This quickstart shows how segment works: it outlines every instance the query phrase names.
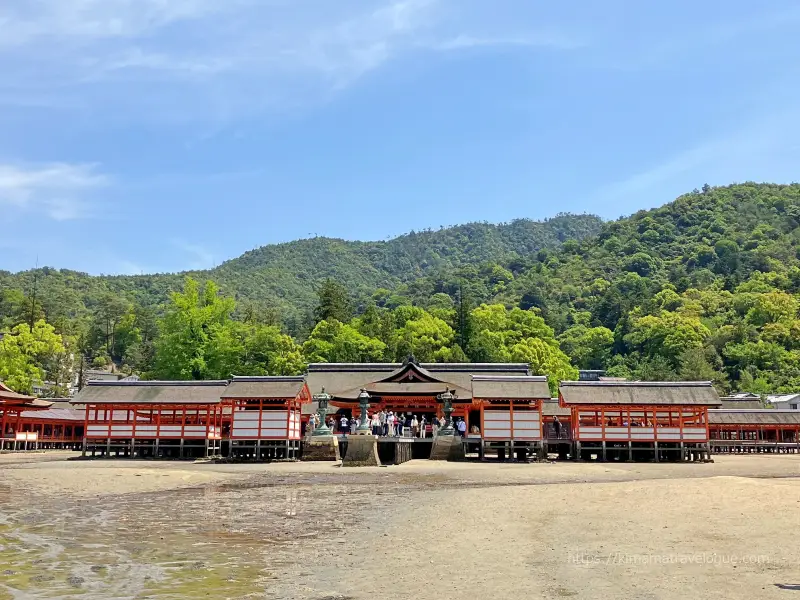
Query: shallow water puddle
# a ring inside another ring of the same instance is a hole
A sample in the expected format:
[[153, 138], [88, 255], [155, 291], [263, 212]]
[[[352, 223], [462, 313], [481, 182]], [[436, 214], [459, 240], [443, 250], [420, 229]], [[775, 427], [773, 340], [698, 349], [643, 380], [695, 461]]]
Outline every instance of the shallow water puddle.
[[0, 508], [0, 599], [79, 598], [233, 598], [264, 597], [292, 561], [303, 533], [336, 530], [335, 523], [326, 522], [325, 515], [317, 511], [303, 490], [253, 488], [247, 489], [198, 488], [161, 493], [76, 499], [37, 498], [34, 504], [22, 494], [5, 493]]

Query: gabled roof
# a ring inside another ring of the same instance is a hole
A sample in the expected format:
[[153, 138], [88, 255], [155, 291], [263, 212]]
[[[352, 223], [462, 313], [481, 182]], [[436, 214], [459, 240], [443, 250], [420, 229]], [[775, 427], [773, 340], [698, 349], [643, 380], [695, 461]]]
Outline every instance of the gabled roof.
[[519, 376], [499, 375], [473, 375], [472, 380], [472, 393], [474, 398], [489, 400], [494, 399], [550, 399], [550, 392], [546, 377], [526, 375]]
[[459, 399], [467, 400], [472, 398], [472, 375], [529, 375], [528, 363], [409, 363], [405, 364], [395, 363], [309, 363], [306, 380], [312, 394], [319, 393], [322, 387], [329, 393], [336, 397], [352, 396], [353, 392], [374, 383], [383, 382], [395, 375], [401, 374], [409, 364], [414, 364], [416, 368], [415, 373], [424, 374], [436, 381], [448, 384], [451, 389], [455, 389]]
[[301, 376], [234, 376], [232, 380], [221, 396], [225, 399], [260, 399], [264, 398], [285, 399], [293, 399], [297, 397], [305, 384], [305, 378]]
[[28, 410], [21, 412], [20, 416], [25, 419], [30, 419], [46, 421], [68, 421], [83, 422], [85, 419], [85, 411], [81, 409], [71, 408], [49, 408], [42, 410]]
[[761, 403], [760, 399], [743, 398], [721, 397], [721, 408], [726, 409], [763, 409], [766, 407]]
[[678, 405], [717, 406], [721, 404], [718, 395], [711, 382], [631, 382], [609, 381], [586, 382], [562, 381], [559, 387], [560, 395], [565, 405], [655, 405], [674, 406]]
[[367, 384], [360, 388], [356, 388], [336, 394], [336, 398], [348, 400], [356, 400], [363, 388], [371, 395], [378, 396], [395, 396], [414, 395], [435, 396], [443, 393], [449, 389], [456, 397], [456, 401], [464, 401], [473, 398], [470, 390], [447, 382], [411, 383], [376, 382]]
[[423, 383], [441, 382], [441, 379], [436, 378], [433, 374], [414, 362], [409, 362], [379, 381], [381, 383], [400, 383], [404, 382], [409, 383]]
[[70, 403], [75, 404], [218, 404], [225, 389], [228, 384], [227, 380], [201, 381], [97, 381], [88, 381], [87, 384]]
[[0, 381], [0, 402], [5, 401], [16, 404], [33, 401], [35, 397], [22, 394], [15, 392], [8, 387], [4, 383]]
[[306, 380], [312, 395], [319, 393], [324, 386], [326, 392], [335, 396], [342, 392], [361, 387], [368, 383], [382, 379], [402, 366], [398, 363], [313, 363], [308, 365]]
[[558, 398], [552, 398], [544, 401], [542, 404], [542, 412], [543, 416], [548, 417], [556, 416], [569, 418], [571, 415], [571, 410], [568, 408], [560, 406]]
[[800, 425], [800, 410], [762, 409], [756, 410], [738, 410], [714, 409], [708, 411], [709, 424], [746, 425], [752, 424], [761, 425]]

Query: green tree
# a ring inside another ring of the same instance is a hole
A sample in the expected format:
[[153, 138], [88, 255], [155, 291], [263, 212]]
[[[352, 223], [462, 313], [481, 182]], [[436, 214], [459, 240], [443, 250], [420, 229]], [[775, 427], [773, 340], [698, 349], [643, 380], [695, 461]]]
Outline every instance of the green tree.
[[746, 315], [746, 321], [757, 326], [795, 320], [798, 309], [798, 302], [793, 296], [787, 293], [778, 290], [756, 295], [753, 300], [752, 305]]
[[317, 324], [309, 337], [303, 345], [303, 355], [307, 362], [381, 362], [387, 346], [378, 339], [367, 337], [350, 325], [346, 325], [335, 319], [329, 321], [323, 320]]
[[678, 377], [672, 364], [667, 358], [659, 354], [645, 357], [640, 360], [633, 372], [633, 378], [643, 381], [676, 381]]
[[649, 315], [633, 319], [631, 330], [625, 337], [625, 342], [645, 356], [652, 357], [659, 356], [677, 366], [677, 358], [684, 350], [692, 348], [701, 348], [710, 335], [710, 331], [699, 319], [665, 311], [658, 316]]
[[394, 332], [396, 352], [395, 359], [400, 361], [411, 353], [420, 361], [435, 361], [441, 358], [452, 356], [452, 350], [455, 334], [452, 328], [443, 320], [432, 315], [420, 307], [404, 306], [397, 308], [394, 312], [395, 323], [397, 327]]
[[509, 360], [516, 362], [525, 362], [529, 364], [531, 373], [541, 375], [547, 375], [551, 394], [555, 396], [558, 392], [558, 382], [564, 380], [576, 380], [578, 376], [578, 370], [572, 366], [569, 359], [556, 345], [537, 338], [524, 338], [509, 349]]
[[305, 362], [302, 355], [302, 350], [290, 336], [282, 333], [278, 327], [270, 325], [255, 325], [246, 332], [243, 345], [244, 351], [237, 374], [248, 375], [297, 375], [303, 373], [305, 369]]
[[43, 320], [39, 320], [34, 325], [33, 329], [26, 323], [19, 324], [0, 340], [0, 379], [12, 389], [21, 393], [32, 394], [34, 384], [40, 384], [44, 381], [46, 374], [44, 365], [50, 361], [58, 360], [59, 356], [66, 353], [62, 337], [56, 333], [54, 327]]
[[681, 380], [686, 381], [713, 381], [719, 392], [723, 392], [727, 391], [727, 379], [724, 374], [716, 369], [709, 361], [704, 350], [700, 348], [689, 348], [679, 355], [679, 366], [678, 375]]
[[127, 324], [132, 326], [133, 318], [133, 308], [130, 302], [117, 294], [107, 292], [101, 297], [95, 312], [93, 328], [96, 337], [102, 345], [105, 355], [116, 361], [121, 361], [126, 349], [117, 339], [117, 333], [121, 323], [127, 318]]
[[342, 323], [348, 322], [352, 316], [352, 305], [350, 296], [346, 287], [339, 283], [331, 279], [326, 279], [322, 284], [318, 292], [318, 303], [314, 315], [316, 323], [326, 320], [336, 320]]
[[610, 360], [612, 347], [614, 342], [614, 335], [612, 331], [604, 327], [588, 327], [584, 325], [578, 325], [569, 329], [558, 338], [561, 348], [572, 360], [573, 364], [582, 369], [604, 369]]
[[[235, 307], [233, 299], [220, 296], [216, 284], [208, 280], [201, 290], [195, 279], [186, 278], [183, 293], [174, 292], [164, 315], [159, 322], [160, 336], [156, 342], [153, 370], [150, 375], [155, 378], [171, 380], [176, 379], [189, 379], [198, 380], [211, 378], [226, 369], [234, 362], [228, 358], [235, 338], [229, 330], [231, 326], [231, 315]], [[207, 356], [213, 356], [215, 366], [212, 374], [207, 363]]]

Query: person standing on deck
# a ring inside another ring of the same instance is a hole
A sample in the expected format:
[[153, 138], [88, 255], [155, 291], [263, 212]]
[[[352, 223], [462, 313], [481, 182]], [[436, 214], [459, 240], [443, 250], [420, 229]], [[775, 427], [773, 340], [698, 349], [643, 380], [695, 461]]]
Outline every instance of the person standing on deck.
[[557, 415], [553, 417], [553, 424], [555, 432], [555, 435], [556, 439], [560, 439], [561, 428], [561, 424], [559, 419]]
[[459, 434], [462, 438], [465, 437], [466, 433], [466, 429], [467, 427], [466, 422], [462, 417], [458, 422], [457, 427]]
[[434, 437], [435, 438], [438, 434], [439, 424], [439, 420], [438, 416], [434, 416], [433, 418], [432, 425], [432, 437]]
[[340, 419], [339, 426], [340, 424], [340, 431], [341, 433], [346, 434], [347, 432], [349, 423], [347, 417], [343, 414]]
[[379, 414], [380, 435], [385, 437], [388, 433], [387, 428], [387, 413], [385, 410], [381, 410]]
[[378, 413], [374, 413], [371, 422], [372, 435], [379, 436], [381, 431], [380, 426], [380, 419]]
[[349, 423], [350, 429], [351, 434], [355, 435], [357, 428], [357, 422], [356, 417], [352, 416]]
[[402, 437], [404, 432], [405, 414], [401, 414], [397, 420], [397, 435], [398, 437]]
[[395, 437], [395, 431], [394, 427], [395, 419], [393, 412], [389, 411], [387, 418], [387, 434], [391, 437]]
[[411, 425], [412, 437], [416, 437], [415, 438], [419, 436], [419, 422], [416, 415], [413, 415], [411, 421]]

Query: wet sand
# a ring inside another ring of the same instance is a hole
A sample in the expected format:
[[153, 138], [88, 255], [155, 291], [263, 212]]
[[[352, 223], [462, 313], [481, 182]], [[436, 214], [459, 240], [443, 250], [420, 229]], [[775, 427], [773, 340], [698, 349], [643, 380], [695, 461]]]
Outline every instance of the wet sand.
[[520, 464], [412, 462], [389, 468], [344, 469], [325, 462], [228, 465], [157, 461], [73, 461], [70, 453], [27, 455], [0, 454], [0, 598], [435, 598], [457, 593], [482, 598], [792, 598], [800, 592], [800, 456], [722, 456], [713, 464]]

